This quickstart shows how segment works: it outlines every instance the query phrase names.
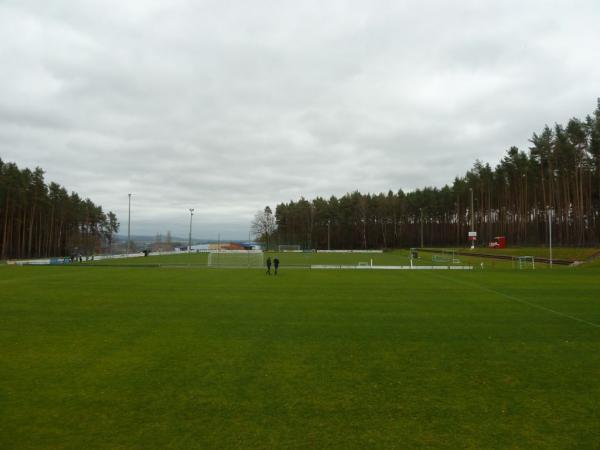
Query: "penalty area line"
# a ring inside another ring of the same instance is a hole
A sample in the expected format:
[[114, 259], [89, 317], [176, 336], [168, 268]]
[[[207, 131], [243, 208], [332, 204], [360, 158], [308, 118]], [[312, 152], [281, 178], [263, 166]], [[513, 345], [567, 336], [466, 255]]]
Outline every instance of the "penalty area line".
[[561, 317], [570, 319], [596, 328], [600, 328], [600, 324], [588, 321], [547, 307], [521, 299], [521, 298], [475, 283], [468, 282], [445, 277], [436, 273], [434, 276], [446, 280], [454, 281], [455, 283], [477, 288], [481, 290], [496, 294], [500, 296], [511, 300], [549, 313]]

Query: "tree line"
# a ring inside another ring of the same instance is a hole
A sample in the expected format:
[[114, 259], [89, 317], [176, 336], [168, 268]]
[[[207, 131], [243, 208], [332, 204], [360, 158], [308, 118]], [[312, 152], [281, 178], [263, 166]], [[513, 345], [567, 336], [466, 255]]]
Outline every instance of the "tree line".
[[552, 227], [553, 242], [559, 245], [598, 245], [600, 232], [600, 98], [595, 112], [582, 120], [573, 117], [566, 125], [545, 126], [539, 133], [533, 133], [527, 152], [511, 146], [496, 167], [478, 160], [466, 174], [441, 188], [427, 187], [410, 192], [396, 191], [376, 194], [348, 193], [341, 197], [305, 199], [278, 204], [275, 210], [275, 227], [270, 235], [261, 234], [261, 238], [272, 243], [301, 245], [305, 248], [360, 249], [417, 246], [422, 242], [427, 246], [464, 246], [473, 221], [479, 244], [485, 244], [495, 236], [506, 236], [509, 243], [515, 245], [539, 245], [547, 243], [549, 226]]
[[111, 245], [113, 235], [119, 230], [119, 224], [113, 212], [104, 213], [101, 206], [97, 206], [89, 199], [83, 199], [77, 194], [73, 192], [69, 194], [65, 188], [54, 182], [47, 184], [44, 179], [44, 171], [40, 168], [33, 169], [20, 169], [16, 164], [4, 162], [0, 158], [0, 259], [60, 256], [65, 256], [73, 253], [90, 254], [100, 251], [102, 247]]

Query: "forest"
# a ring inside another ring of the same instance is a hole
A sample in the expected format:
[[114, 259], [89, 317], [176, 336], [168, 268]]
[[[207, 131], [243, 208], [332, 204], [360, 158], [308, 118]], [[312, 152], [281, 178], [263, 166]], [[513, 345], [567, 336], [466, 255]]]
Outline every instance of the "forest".
[[494, 236], [505, 236], [511, 245], [542, 245], [547, 243], [550, 225], [554, 243], [558, 245], [581, 246], [598, 245], [600, 233], [600, 98], [596, 110], [584, 119], [571, 118], [566, 125], [545, 126], [539, 133], [533, 133], [527, 152], [511, 146], [496, 167], [477, 160], [469, 171], [442, 188], [426, 187], [409, 192], [400, 190], [377, 194], [349, 193], [341, 197], [303, 199], [280, 204], [275, 207], [273, 232], [269, 239], [272, 244], [297, 244], [304, 248], [361, 249], [417, 246], [421, 244], [421, 232], [424, 246], [466, 246], [472, 220], [478, 236], [478, 245], [485, 245]]
[[38, 167], [34, 170], [19, 168], [16, 164], [4, 162], [0, 158], [0, 259], [58, 256], [66, 256], [73, 253], [92, 254], [111, 244], [112, 238], [119, 228], [116, 216], [112, 212], [104, 213], [102, 207], [95, 205], [90, 199], [83, 199], [76, 193], [68, 193], [65, 188], [53, 182], [47, 184], [44, 179], [44, 171]]

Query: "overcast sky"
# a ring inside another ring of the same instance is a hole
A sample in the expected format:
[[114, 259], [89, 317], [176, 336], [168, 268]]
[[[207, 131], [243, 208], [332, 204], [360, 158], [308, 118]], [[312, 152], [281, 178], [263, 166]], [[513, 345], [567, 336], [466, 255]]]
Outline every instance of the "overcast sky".
[[283, 201], [343, 194], [350, 191], [373, 192], [444, 185], [465, 172], [477, 158], [495, 165], [511, 144], [526, 149], [529, 137], [545, 125], [591, 114], [600, 93], [600, 1], [479, 1], [186, 1], [0, 0], [0, 158], [23, 167], [43, 167], [48, 181], [57, 182], [118, 214], [124, 233], [127, 228], [127, 193], [132, 192], [132, 233], [140, 234], [171, 233], [186, 236], [190, 208], [195, 208], [194, 237], [245, 238], [254, 212]]

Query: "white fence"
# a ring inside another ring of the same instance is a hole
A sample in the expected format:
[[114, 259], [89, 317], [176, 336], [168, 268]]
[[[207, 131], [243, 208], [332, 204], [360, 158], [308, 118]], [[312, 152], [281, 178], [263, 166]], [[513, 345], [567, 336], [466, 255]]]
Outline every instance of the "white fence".
[[[7, 261], [7, 264], [18, 265], [38, 265], [61, 264], [70, 264], [70, 258], [55, 257], [57, 258], [30, 259], [24, 260], [11, 260]], [[116, 259], [135, 258], [143, 257], [145, 256], [143, 252], [136, 252], [138, 253], [106, 254], [95, 255], [87, 257], [83, 256], [81, 261], [86, 262], [104, 260]], [[185, 251], [167, 251], [165, 252], [153, 252], [148, 255], [154, 256], [180, 254], [188, 253]]]

